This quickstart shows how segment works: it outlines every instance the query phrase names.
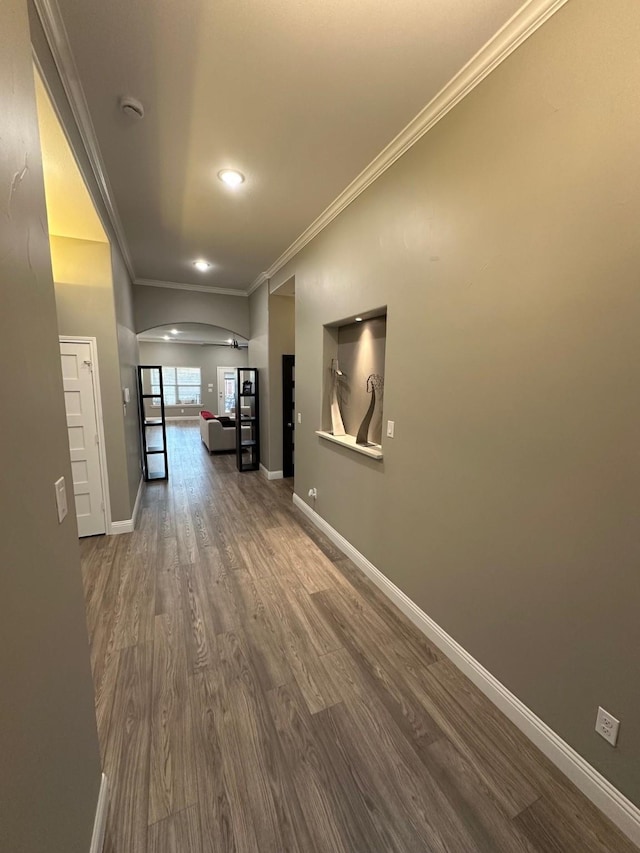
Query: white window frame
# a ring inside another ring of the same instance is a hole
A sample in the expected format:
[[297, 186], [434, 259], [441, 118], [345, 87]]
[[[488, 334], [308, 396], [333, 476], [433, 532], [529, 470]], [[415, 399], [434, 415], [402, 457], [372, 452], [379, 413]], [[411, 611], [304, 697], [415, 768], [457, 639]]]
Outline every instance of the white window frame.
[[[165, 407], [191, 407], [200, 408], [202, 405], [202, 370], [200, 366], [192, 366], [162, 365], [161, 369], [163, 372], [163, 386], [165, 393]], [[179, 388], [197, 388], [199, 398], [200, 402], [181, 402], [179, 398]], [[200, 383], [178, 382], [178, 370], [198, 370]], [[167, 387], [171, 387], [175, 389], [175, 403], [166, 401], [166, 393]], [[164, 371], [175, 370], [175, 382], [166, 382]], [[151, 393], [155, 393], [155, 389], [159, 389], [159, 383], [153, 383], [153, 370], [151, 376]], [[159, 393], [157, 398], [152, 399], [152, 407], [156, 408], [160, 408]]]

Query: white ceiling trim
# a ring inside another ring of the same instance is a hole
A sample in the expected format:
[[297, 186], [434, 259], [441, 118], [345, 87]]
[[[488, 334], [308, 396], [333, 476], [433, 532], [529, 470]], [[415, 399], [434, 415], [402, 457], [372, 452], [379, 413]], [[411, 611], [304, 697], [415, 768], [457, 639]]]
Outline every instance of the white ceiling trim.
[[264, 282], [270, 279], [327, 226], [352, 202], [452, 109], [565, 4], [569, 0], [528, 0], [427, 105], [346, 188], [267, 270], [260, 273], [246, 291], [250, 295]]
[[41, 22], [59, 75], [73, 114], [115, 236], [131, 278], [135, 279], [134, 265], [128, 246], [124, 230], [117, 209], [98, 143], [87, 102], [82, 87], [62, 16], [56, 0], [34, 0], [34, 4]]
[[522, 7], [383, 150], [271, 265], [257, 277], [245, 291], [143, 279], [136, 278], [132, 259], [101, 154], [85, 96], [80, 81], [63, 20], [56, 0], [33, 0], [75, 119], [115, 235], [131, 277], [135, 284], [247, 297], [272, 277], [410, 148], [568, 1], [564, 0], [528, 0]]
[[231, 349], [244, 349], [248, 348], [248, 342], [238, 342], [238, 346], [234, 347], [226, 342], [217, 342], [202, 340], [168, 340], [156, 338], [143, 337], [138, 335], [139, 342], [144, 343], [150, 343], [171, 346], [179, 345], [182, 346], [201, 346], [224, 347]]
[[[249, 296], [256, 290], [260, 287], [260, 285], [266, 282], [269, 282], [270, 276], [269, 272], [262, 272], [247, 289], [246, 293]], [[279, 263], [276, 261], [272, 268], [273, 268], [275, 272], [287, 263], [287, 261], [294, 257], [297, 252], [301, 250], [306, 243], [310, 241], [314, 237], [310, 237], [305, 243], [301, 245], [286, 258], [280, 266], [275, 265]], [[297, 241], [280, 257], [282, 258], [296, 245], [298, 241]], [[306, 230], [303, 234], [307, 234]], [[319, 231], [323, 229], [320, 227]], [[310, 229], [313, 226], [309, 226]], [[329, 224], [328, 222], [325, 224]], [[297, 238], [300, 239], [302, 238]]]
[[139, 278], [134, 278], [134, 285], [181, 290], [201, 292], [212, 294], [241, 297], [247, 298], [249, 294], [246, 290], [240, 290], [228, 288], [210, 287], [203, 285]]

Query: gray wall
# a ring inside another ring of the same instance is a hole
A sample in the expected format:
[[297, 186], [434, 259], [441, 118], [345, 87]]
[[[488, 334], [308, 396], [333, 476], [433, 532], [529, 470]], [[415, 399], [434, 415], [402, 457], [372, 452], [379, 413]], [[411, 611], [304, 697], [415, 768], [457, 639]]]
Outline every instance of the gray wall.
[[[196, 417], [201, 409], [207, 409], [214, 413], [218, 413], [218, 397], [217, 370], [218, 366], [231, 367], [247, 366], [247, 350], [215, 346], [207, 346], [141, 341], [139, 345], [141, 364], [188, 367], [200, 367], [202, 382], [202, 405], [193, 407], [187, 406], [176, 407], [167, 406], [165, 412], [167, 417]], [[211, 382], [214, 391], [208, 392], [207, 387]]]
[[295, 303], [292, 297], [271, 295], [266, 281], [249, 298], [250, 320], [249, 366], [259, 368], [260, 386], [261, 462], [268, 471], [282, 471], [282, 457], [282, 355], [295, 353]]
[[[133, 311], [133, 293], [131, 281], [83, 145], [32, 0], [27, 0], [32, 43], [40, 69], [96, 209], [111, 243], [112, 289], [112, 302], [115, 306], [115, 350], [111, 350], [108, 360], [101, 357], [100, 370], [109, 372], [114, 380], [111, 385], [109, 417], [115, 425], [118, 411], [123, 436], [113, 474], [116, 481], [116, 494], [111, 507], [113, 521], [131, 518], [141, 474], [140, 463], [135, 368], [137, 361], [137, 341], [135, 334]], [[121, 391], [115, 394], [115, 376], [119, 371], [118, 388], [129, 387], [131, 392], [131, 402], [125, 413], [121, 403]], [[111, 483], [112, 475], [109, 463], [110, 492], [114, 488]]]
[[[116, 325], [113, 275], [111, 265], [111, 252], [108, 244], [62, 237], [51, 236], [50, 241], [54, 264], [55, 287], [59, 334], [71, 336], [91, 336], [97, 339], [100, 385], [112, 521], [131, 519], [140, 472], [134, 470], [130, 482], [121, 389], [121, 369], [119, 349], [119, 330], [123, 347], [129, 343], [124, 325], [120, 331]], [[136, 418], [135, 382], [132, 387], [134, 401], [128, 408], [128, 422]], [[134, 433], [129, 439], [131, 457], [137, 454], [137, 438]], [[132, 369], [125, 367], [124, 374], [128, 383]], [[134, 350], [129, 356], [134, 359], [136, 354]]]
[[0, 498], [3, 535], [0, 539], [0, 700], [0, 850], [16, 853], [50, 853], [54, 851], [88, 851], [100, 782], [100, 766], [77, 538], [73, 512], [59, 526], [54, 501], [54, 481], [65, 476], [69, 499], [73, 500], [63, 397], [53, 281], [48, 251], [45, 203], [27, 12], [24, 0], [5, 0], [0, 7], [0, 78], [4, 81], [1, 126], [0, 186], [3, 214], [0, 226], [0, 361], [12, 367], [1, 374], [3, 400], [20, 400], [20, 406], [0, 406], [2, 488]]
[[130, 388], [130, 405], [124, 406], [120, 397], [120, 410], [123, 421], [126, 469], [130, 507], [129, 518], [133, 512], [142, 474], [141, 467], [137, 397], [137, 366], [139, 362], [138, 342], [134, 329], [133, 304], [133, 290], [130, 278], [118, 247], [112, 244], [111, 248], [113, 293], [114, 297], [117, 334], [117, 342], [120, 378], [120, 394], [123, 388]]
[[270, 463], [269, 424], [270, 407], [269, 398], [270, 377], [269, 372], [269, 285], [265, 282], [249, 296], [250, 326], [250, 331], [248, 353], [248, 366], [257, 368], [259, 377], [260, 421], [260, 446], [261, 464], [268, 470], [273, 470]]
[[269, 470], [281, 472], [283, 465], [282, 442], [282, 354], [295, 354], [295, 302], [293, 297], [270, 294], [269, 299], [269, 338], [268, 342], [270, 374], [269, 379]]
[[140, 332], [163, 325], [192, 322], [214, 325], [227, 329], [244, 338], [249, 338], [249, 301], [245, 295], [233, 296], [149, 286], [134, 286], [135, 331]]
[[[638, 522], [640, 390], [639, 327], [640, 111], [636, 82], [640, 77], [640, 5], [630, 0], [570, 2], [385, 173], [273, 279], [275, 287], [295, 273], [298, 408], [304, 415], [297, 432], [296, 491], [305, 501], [309, 487], [318, 487], [317, 510], [479, 661], [632, 800], [640, 806], [640, 702], [637, 654], [640, 646]], [[313, 435], [321, 420], [323, 323], [387, 304], [385, 417], [396, 421], [396, 439], [383, 439], [384, 461], [374, 462]], [[593, 731], [599, 703], [622, 720], [619, 746], [613, 749]]]

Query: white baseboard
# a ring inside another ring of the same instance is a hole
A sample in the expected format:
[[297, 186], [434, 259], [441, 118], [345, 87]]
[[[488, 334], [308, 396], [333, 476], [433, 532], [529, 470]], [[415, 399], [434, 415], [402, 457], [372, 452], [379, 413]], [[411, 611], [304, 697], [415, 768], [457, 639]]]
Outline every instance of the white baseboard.
[[381, 572], [374, 565], [303, 500], [294, 493], [293, 502], [344, 554], [352, 560], [411, 621], [449, 657], [452, 661], [571, 781], [636, 844], [640, 844], [640, 809], [630, 801], [555, 732], [526, 706]]
[[143, 490], [144, 482], [144, 478], [141, 476], [140, 478], [137, 492], [133, 510], [132, 519], [134, 529], [137, 522], [137, 518], [139, 510], [141, 498]]
[[134, 531], [134, 523], [133, 518], [126, 520], [111, 522], [109, 533], [111, 535], [117, 535], [126, 533], [130, 533]]
[[90, 849], [89, 853], [102, 853], [103, 850], [109, 802], [109, 792], [107, 778], [103, 772], [101, 779], [99, 794], [97, 804]]
[[110, 535], [114, 535], [133, 532], [135, 529], [144, 482], [144, 480], [141, 476], [133, 510], [132, 518], [120, 521], [111, 522], [109, 530]]
[[284, 475], [282, 470], [274, 471], [270, 471], [260, 462], [260, 470], [267, 480], [271, 480], [282, 479]]
[[173, 421], [196, 421], [200, 419], [199, 414], [194, 416], [182, 416], [166, 417], [165, 420], [166, 422]]

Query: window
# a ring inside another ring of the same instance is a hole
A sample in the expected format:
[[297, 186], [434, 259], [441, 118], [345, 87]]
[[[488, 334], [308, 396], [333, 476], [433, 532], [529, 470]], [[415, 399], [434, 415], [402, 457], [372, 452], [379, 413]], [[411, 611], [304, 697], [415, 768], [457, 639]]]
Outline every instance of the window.
[[[201, 369], [197, 367], [168, 367], [162, 366], [162, 376], [164, 391], [164, 402], [166, 406], [187, 405], [201, 405]], [[159, 395], [160, 390], [159, 370], [151, 370], [151, 393]], [[160, 396], [152, 401], [154, 406], [160, 406]]]

